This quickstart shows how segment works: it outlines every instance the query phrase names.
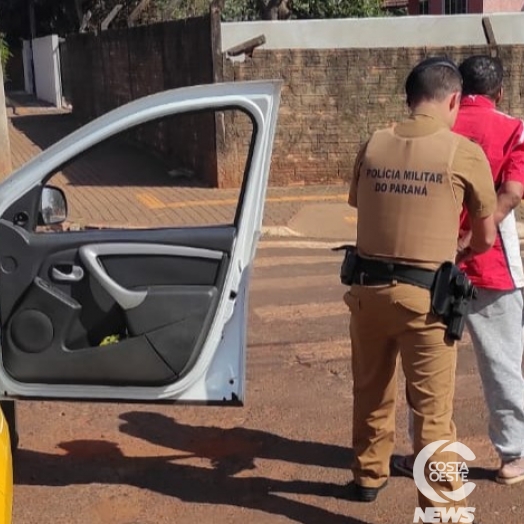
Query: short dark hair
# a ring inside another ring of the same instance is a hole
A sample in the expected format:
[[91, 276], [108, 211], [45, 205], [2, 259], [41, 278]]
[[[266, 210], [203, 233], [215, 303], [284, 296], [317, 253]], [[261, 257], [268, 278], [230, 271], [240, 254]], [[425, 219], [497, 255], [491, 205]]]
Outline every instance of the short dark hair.
[[459, 70], [455, 63], [446, 57], [433, 57], [424, 60], [415, 66], [407, 77], [405, 87], [407, 102], [409, 106], [415, 105], [424, 100], [433, 100], [442, 101], [445, 97], [454, 92], [461, 92], [462, 88], [462, 78]]
[[501, 89], [503, 81], [503, 65], [501, 60], [497, 57], [492, 57], [485, 55], [474, 55], [464, 60], [460, 65], [459, 69], [463, 77], [463, 91], [464, 95], [484, 95], [491, 98], [495, 98]]

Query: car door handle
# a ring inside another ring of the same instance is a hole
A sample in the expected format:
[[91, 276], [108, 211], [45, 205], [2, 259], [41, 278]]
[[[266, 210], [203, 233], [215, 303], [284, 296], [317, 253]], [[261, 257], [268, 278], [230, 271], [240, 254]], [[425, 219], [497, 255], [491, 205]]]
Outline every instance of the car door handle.
[[57, 281], [70, 282], [77, 282], [83, 279], [84, 275], [84, 271], [82, 267], [73, 265], [70, 272], [66, 273], [60, 270], [55, 267], [52, 270], [52, 278]]
[[147, 297], [147, 290], [141, 290], [137, 291], [124, 288], [108, 275], [100, 261], [100, 257], [113, 255], [148, 256], [157, 256], [161, 255], [210, 259], [215, 260], [222, 260], [224, 253], [207, 249], [182, 246], [178, 246], [136, 243], [105, 243], [85, 245], [79, 249], [80, 258], [86, 269], [124, 310], [131, 310], [141, 305]]

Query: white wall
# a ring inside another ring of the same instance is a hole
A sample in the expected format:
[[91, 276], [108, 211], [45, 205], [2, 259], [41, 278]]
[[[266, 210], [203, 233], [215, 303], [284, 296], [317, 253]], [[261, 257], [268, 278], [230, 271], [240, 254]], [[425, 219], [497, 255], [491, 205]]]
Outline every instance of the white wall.
[[32, 63], [30, 43], [29, 41], [23, 41], [23, 46], [22, 50], [23, 56], [24, 80], [24, 90], [28, 93], [33, 93], [33, 82]]
[[[60, 108], [62, 104], [59, 45], [59, 39], [57, 35], [49, 35], [49, 36], [38, 38], [33, 40], [33, 54], [34, 72], [36, 88], [36, 95], [38, 99], [48, 102]], [[26, 67], [26, 53], [24, 53], [24, 69], [26, 73], [26, 91], [28, 87], [29, 80], [27, 76], [28, 68], [30, 69], [30, 64]], [[24, 49], [29, 48], [29, 42], [24, 41]]]
[[[485, 45], [486, 41], [482, 25], [482, 15], [458, 15], [454, 16], [417, 16], [328, 20], [245, 22], [222, 23], [222, 50], [226, 51], [232, 47], [262, 34], [266, 36], [266, 44], [259, 49], [310, 49], [400, 47], [474, 45]], [[490, 17], [497, 44], [524, 44], [524, 13], [491, 14]]]

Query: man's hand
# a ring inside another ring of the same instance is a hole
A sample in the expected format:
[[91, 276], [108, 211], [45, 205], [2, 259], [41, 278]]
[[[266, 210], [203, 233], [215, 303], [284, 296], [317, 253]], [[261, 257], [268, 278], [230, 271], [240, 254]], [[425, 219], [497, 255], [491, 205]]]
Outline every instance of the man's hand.
[[514, 181], [507, 181], [502, 184], [497, 194], [497, 208], [494, 215], [495, 225], [498, 226], [503, 219], [514, 209], [520, 204], [524, 191], [524, 186], [522, 183]]
[[486, 252], [492, 247], [496, 239], [497, 233], [497, 228], [494, 221], [494, 213], [485, 217], [470, 218], [471, 230], [463, 234], [459, 237], [457, 251], [456, 262], [457, 264], [466, 260], [472, 256]]
[[459, 233], [459, 237], [457, 245], [457, 251], [462, 251], [468, 247], [469, 247], [471, 241], [472, 235], [472, 231], [470, 230], [461, 230]]
[[[494, 226], [497, 227], [506, 217], [509, 213], [519, 205], [524, 193], [524, 184], [514, 181], [507, 181], [502, 184], [497, 194], [497, 207], [493, 217]], [[455, 263], [458, 264], [480, 253], [486, 251], [486, 246], [471, 246], [472, 235], [472, 231], [464, 231], [460, 230], [457, 246], [457, 253]], [[479, 223], [483, 229], [486, 226]]]
[[457, 244], [457, 253], [455, 261], [455, 264], [458, 264], [472, 257], [474, 254], [470, 246], [472, 235], [472, 230], [467, 231], [461, 230], [459, 234], [459, 238]]

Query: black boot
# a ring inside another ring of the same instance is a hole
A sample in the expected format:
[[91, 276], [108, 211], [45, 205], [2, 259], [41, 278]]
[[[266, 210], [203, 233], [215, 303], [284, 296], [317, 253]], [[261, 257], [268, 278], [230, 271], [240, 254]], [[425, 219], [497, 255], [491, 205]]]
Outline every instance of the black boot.
[[358, 484], [353, 481], [348, 485], [349, 491], [349, 499], [353, 501], [363, 502], [368, 503], [373, 502], [376, 500], [379, 493], [382, 489], [386, 487], [387, 481], [380, 486], [376, 488], [369, 487], [365, 487]]

